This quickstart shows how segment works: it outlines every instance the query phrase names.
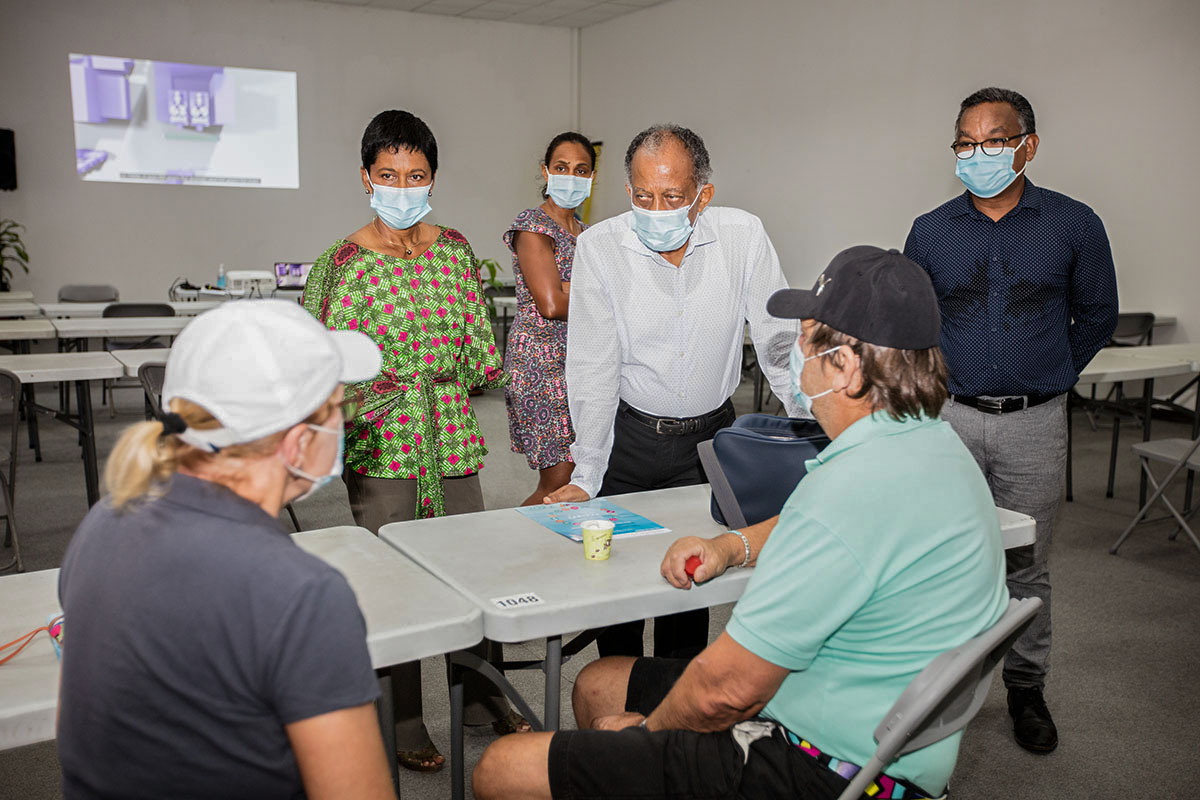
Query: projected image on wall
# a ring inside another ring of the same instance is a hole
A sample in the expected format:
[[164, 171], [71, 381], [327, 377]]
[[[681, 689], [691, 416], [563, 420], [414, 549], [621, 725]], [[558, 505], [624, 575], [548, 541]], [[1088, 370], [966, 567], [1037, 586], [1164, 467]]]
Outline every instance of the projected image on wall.
[[70, 54], [69, 63], [77, 171], [82, 180], [264, 188], [299, 188], [296, 72], [188, 64], [104, 56]]

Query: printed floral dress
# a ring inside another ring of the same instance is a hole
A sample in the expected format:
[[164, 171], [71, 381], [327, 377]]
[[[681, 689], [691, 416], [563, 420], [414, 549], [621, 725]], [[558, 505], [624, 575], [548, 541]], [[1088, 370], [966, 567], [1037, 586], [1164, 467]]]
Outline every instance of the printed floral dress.
[[521, 272], [514, 242], [517, 232], [531, 232], [549, 236], [554, 242], [556, 264], [561, 281], [570, 281], [576, 237], [563, 228], [539, 207], [522, 211], [502, 237], [513, 254], [513, 272], [515, 277], [517, 308], [505, 355], [505, 369], [511, 378], [506, 393], [512, 451], [525, 454], [531, 469], [544, 469], [559, 463], [571, 461], [569, 446], [574, 442], [574, 432], [569, 415], [565, 376], [567, 321], [547, 319], [540, 314]]
[[347, 240], [339, 240], [318, 259], [308, 277], [302, 305], [331, 330], [359, 330], [377, 342], [384, 359], [378, 377], [346, 389], [362, 393], [365, 402], [357, 419], [347, 423], [345, 460], [348, 468], [368, 477], [417, 480], [417, 518], [445, 515], [441, 477], [469, 475], [482, 468], [487, 449], [467, 395], [471, 387], [494, 388], [506, 382], [483, 297], [475, 256], [464, 236], [452, 229], [444, 228], [429, 250], [410, 260], [368, 250]]

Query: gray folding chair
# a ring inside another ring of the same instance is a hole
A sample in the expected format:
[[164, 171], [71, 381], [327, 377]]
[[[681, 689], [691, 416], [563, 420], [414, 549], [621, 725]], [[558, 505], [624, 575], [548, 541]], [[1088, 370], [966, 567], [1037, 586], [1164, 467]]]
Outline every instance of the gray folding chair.
[[[171, 305], [164, 303], [123, 303], [117, 302], [109, 305], [102, 312], [103, 318], [140, 317], [175, 317], [175, 311]], [[104, 339], [104, 347], [105, 351], [169, 347], [169, 342], [157, 336], [148, 337], [109, 337]], [[112, 399], [113, 390], [117, 388], [137, 388], [137, 384], [124, 382], [120, 379], [105, 379], [102, 385], [102, 404], [109, 403], [111, 416], [115, 417], [116, 411]]]
[[66, 303], [75, 302], [82, 303], [115, 302], [119, 301], [119, 293], [116, 287], [109, 285], [96, 285], [81, 284], [77, 285], [64, 285], [59, 289], [57, 297], [59, 302]]
[[[156, 418], [161, 418], [162, 413], [161, 402], [161, 395], [165, 374], [165, 363], [147, 363], [139, 366], [138, 375], [146, 396], [147, 419]], [[285, 507], [297, 533], [302, 530], [292, 504], [288, 503]]]
[[[14, 551], [13, 559], [0, 567], [0, 570], [7, 570], [15, 565], [18, 572], [24, 572], [21, 556], [14, 509], [15, 483], [18, 446], [18, 432], [20, 421], [21, 384], [19, 378], [9, 370], [0, 369], [0, 407], [7, 407], [11, 413], [9, 423], [10, 429], [7, 443], [0, 446], [0, 515], [4, 516], [6, 527], [4, 542], [4, 548], [12, 547]], [[29, 408], [28, 414], [35, 414], [33, 410]]]
[[147, 420], [160, 418], [162, 413], [160, 404], [162, 389], [165, 378], [165, 363], [157, 363], [152, 362], [142, 364], [138, 369], [138, 378], [143, 388], [145, 394], [146, 416]]
[[1037, 598], [1011, 599], [1002, 617], [990, 628], [963, 644], [938, 656], [912, 680], [873, 733], [878, 745], [873, 755], [839, 796], [839, 800], [855, 800], [862, 797], [875, 778], [897, 757], [923, 748], [956, 733], [967, 725], [983, 704], [989, 689], [993, 673], [1015, 641], [1025, 630], [1042, 607], [1042, 601]]
[[[1187, 522], [1197, 509], [1184, 508], [1182, 515], [1166, 497], [1165, 492], [1174, 478], [1183, 470], [1200, 471], [1200, 439], [1195, 440], [1172, 438], [1139, 443], [1133, 446], [1133, 452], [1139, 456], [1142, 468], [1153, 491], [1131, 522], [1110, 549], [1110, 554], [1115, 554], [1137, 525], [1142, 522], [1155, 502], [1162, 502], [1179, 525], [1168, 538], [1175, 541], [1180, 530], [1185, 531], [1199, 550], [1200, 540]], [[1172, 465], [1160, 485], [1149, 465], [1152, 461]], [[1161, 517], [1147, 522], [1159, 521], [1168, 517]]]

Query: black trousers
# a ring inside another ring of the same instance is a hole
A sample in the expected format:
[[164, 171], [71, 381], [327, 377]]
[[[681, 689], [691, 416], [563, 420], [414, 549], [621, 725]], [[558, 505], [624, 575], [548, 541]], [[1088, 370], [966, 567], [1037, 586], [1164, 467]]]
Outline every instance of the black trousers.
[[[711, 439], [717, 430], [730, 425], [736, 417], [731, 401], [727, 400], [719, 409], [711, 413], [709, 422], [695, 434], [675, 435], [658, 434], [652, 426], [631, 416], [623, 402], [618, 409], [614, 423], [614, 440], [608, 467], [598, 496], [603, 496], [707, 483], [696, 449], [698, 444]], [[707, 647], [709, 614], [707, 608], [655, 618], [654, 653], [655, 657], [691, 659]], [[600, 655], [643, 656], [644, 620], [611, 626], [596, 640]]]

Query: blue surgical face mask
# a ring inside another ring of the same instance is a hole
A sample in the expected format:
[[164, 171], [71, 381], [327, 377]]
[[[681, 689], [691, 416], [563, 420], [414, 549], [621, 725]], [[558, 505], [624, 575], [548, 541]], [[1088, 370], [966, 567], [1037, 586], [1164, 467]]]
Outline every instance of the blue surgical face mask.
[[592, 184], [592, 178], [583, 178], [578, 176], [547, 173], [547, 193], [557, 206], [564, 209], [575, 209], [589, 197]]
[[381, 186], [371, 183], [373, 191], [370, 200], [370, 206], [384, 223], [394, 229], [402, 230], [410, 228], [431, 211], [429, 200], [430, 185], [406, 188]]
[[813, 396], [807, 395], [801, 387], [802, 375], [805, 363], [809, 360], [815, 359], [836, 351], [840, 347], [834, 347], [809, 357], [804, 355], [798, 338], [791, 351], [789, 359], [789, 368], [793, 397], [805, 414], [812, 415], [813, 400], [834, 392], [833, 387]]
[[646, 247], [656, 252], [671, 252], [682, 246], [688, 239], [695, 227], [689, 218], [689, 212], [700, 198], [702, 191], [702, 186], [693, 202], [685, 207], [657, 211], [640, 208], [630, 200], [633, 214], [632, 227], [638, 237]]
[[285, 462], [285, 467], [289, 473], [296, 477], [313, 482], [312, 486], [292, 502], [305, 499], [313, 494], [343, 472], [344, 426], [339, 426], [336, 430], [311, 423], [307, 425], [311, 430], [337, 436], [338, 438], [335, 458], [327, 474], [319, 476], [313, 476]]
[[956, 174], [973, 196], [987, 199], [996, 196], [1009, 186], [1024, 172], [1027, 165], [1023, 166], [1021, 172], [1013, 171], [1012, 166], [1016, 150], [1025, 144], [1027, 135], [1016, 148], [1004, 147], [998, 155], [988, 155], [984, 153], [981, 146], [977, 145], [973, 156], [966, 159], [957, 159]]

